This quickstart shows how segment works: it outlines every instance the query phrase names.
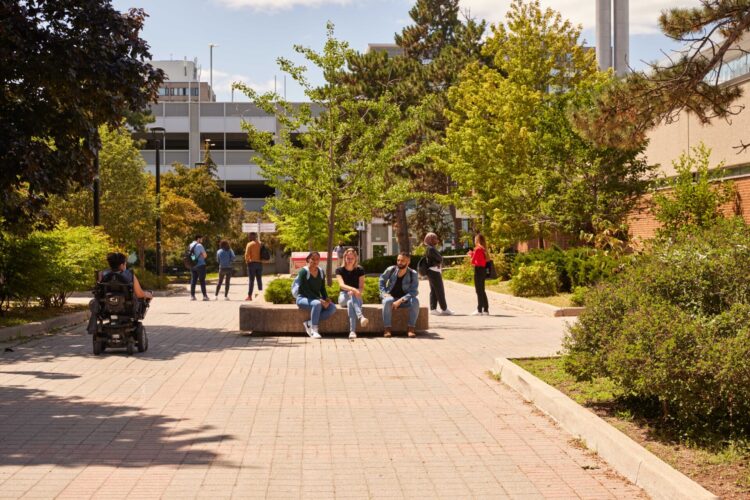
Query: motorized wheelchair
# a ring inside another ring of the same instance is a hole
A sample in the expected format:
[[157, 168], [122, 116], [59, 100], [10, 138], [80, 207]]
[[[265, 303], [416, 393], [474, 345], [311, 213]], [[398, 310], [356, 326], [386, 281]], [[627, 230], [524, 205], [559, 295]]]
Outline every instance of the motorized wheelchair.
[[96, 333], [93, 334], [93, 353], [98, 356], [108, 348], [120, 348], [124, 347], [129, 355], [133, 354], [136, 348], [140, 352], [145, 352], [148, 348], [148, 339], [146, 330], [141, 322], [149, 306], [148, 300], [138, 299], [135, 295], [132, 282], [120, 273], [107, 273], [96, 285], [94, 289], [94, 300], [98, 303]]

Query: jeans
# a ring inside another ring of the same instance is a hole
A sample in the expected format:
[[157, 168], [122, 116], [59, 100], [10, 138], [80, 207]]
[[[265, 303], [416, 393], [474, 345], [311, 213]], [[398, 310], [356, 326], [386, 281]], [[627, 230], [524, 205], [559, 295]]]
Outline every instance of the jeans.
[[191, 275], [190, 294], [193, 298], [195, 295], [195, 290], [197, 282], [200, 281], [201, 291], [204, 297], [207, 297], [206, 286], [206, 265], [200, 265], [191, 268]]
[[226, 277], [225, 294], [224, 292], [225, 297], [228, 296], [229, 289], [230, 285], [230, 281], [233, 273], [233, 268], [220, 268], [219, 275], [219, 279], [215, 295], [219, 295], [222, 283]]
[[477, 312], [488, 312], [488, 298], [485, 289], [486, 271], [486, 267], [482, 266], [474, 266], [474, 280], [475, 290], [478, 301]]
[[[419, 308], [420, 306], [419, 301], [415, 296], [409, 300], [402, 302], [399, 308], [409, 308], [409, 312], [408, 327], [414, 328], [416, 325], [419, 313]], [[382, 301], [383, 307], [383, 322], [386, 329], [391, 328], [392, 324], [392, 305], [397, 299], [391, 297], [387, 297]]]
[[248, 296], [252, 296], [255, 282], [257, 279], [258, 291], [262, 291], [262, 267], [263, 267], [261, 262], [251, 262], [247, 264], [247, 270], [249, 281]]
[[335, 313], [336, 308], [335, 304], [331, 302], [328, 308], [324, 309], [322, 306], [321, 300], [317, 299], [310, 299], [301, 296], [297, 298], [296, 304], [299, 308], [305, 310], [311, 310], [311, 315], [310, 319], [311, 325], [317, 327], [321, 320], [325, 320]]
[[340, 292], [338, 302], [342, 308], [347, 308], [350, 326], [350, 332], [356, 331], [357, 320], [363, 316], [362, 309], [362, 299], [354, 296], [346, 292]]
[[428, 270], [427, 275], [430, 286], [430, 309], [435, 310], [439, 303], [441, 310], [446, 310], [447, 308], [444, 285], [442, 275], [440, 272]]

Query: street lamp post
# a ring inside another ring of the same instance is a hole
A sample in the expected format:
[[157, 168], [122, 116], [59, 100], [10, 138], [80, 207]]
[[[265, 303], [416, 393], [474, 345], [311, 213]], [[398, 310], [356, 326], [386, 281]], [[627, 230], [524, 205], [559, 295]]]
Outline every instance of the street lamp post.
[[156, 244], [157, 276], [160, 280], [162, 274], [161, 255], [161, 226], [160, 203], [160, 156], [161, 138], [156, 134], [161, 134], [162, 138], [165, 133], [165, 129], [162, 127], [153, 127], [150, 129], [155, 142], [155, 153], [156, 157], [155, 166], [155, 178], [156, 182], [155, 186], [156, 200]]

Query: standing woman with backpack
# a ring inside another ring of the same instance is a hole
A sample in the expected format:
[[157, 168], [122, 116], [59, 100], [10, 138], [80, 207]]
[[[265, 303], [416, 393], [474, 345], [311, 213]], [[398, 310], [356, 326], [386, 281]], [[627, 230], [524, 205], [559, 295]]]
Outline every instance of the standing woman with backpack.
[[235, 255], [227, 240], [221, 240], [220, 244], [220, 248], [217, 252], [217, 261], [219, 265], [219, 279], [215, 294], [215, 300], [218, 300], [219, 293], [224, 279], [226, 279], [225, 292], [224, 294], [225, 300], [229, 300], [228, 294], [229, 290], [231, 277], [233, 273], [233, 263]]
[[311, 337], [317, 339], [322, 338], [319, 332], [319, 322], [327, 319], [335, 313], [336, 306], [328, 297], [325, 285], [325, 274], [319, 266], [320, 258], [319, 252], [311, 251], [306, 258], [307, 265], [300, 270], [292, 288], [296, 301], [297, 306], [301, 309], [310, 311], [310, 320], [302, 322], [306, 332]]
[[[423, 240], [426, 247], [425, 259], [426, 265], [426, 273], [430, 287], [430, 314], [437, 315], [453, 315], [452, 311], [447, 306], [444, 285], [442, 275], [442, 256], [435, 246], [439, 243], [438, 236], [434, 233], [428, 233]], [[437, 309], [439, 304], [440, 310]]]
[[485, 282], [487, 275], [487, 262], [488, 262], [485, 237], [481, 234], [477, 234], [474, 239], [475, 248], [469, 251], [468, 254], [474, 267], [474, 280], [475, 290], [478, 301], [477, 311], [473, 312], [472, 315], [489, 315], [488, 308], [488, 300], [485, 288]]

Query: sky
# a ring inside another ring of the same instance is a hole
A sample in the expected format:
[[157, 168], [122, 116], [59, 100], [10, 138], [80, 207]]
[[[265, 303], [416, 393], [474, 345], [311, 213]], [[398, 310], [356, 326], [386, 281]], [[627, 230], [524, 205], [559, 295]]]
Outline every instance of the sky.
[[[335, 37], [348, 42], [353, 49], [364, 52], [368, 43], [392, 43], [394, 34], [411, 23], [408, 12], [416, 0], [113, 0], [114, 7], [122, 11], [133, 7], [143, 8], [148, 15], [142, 36], [149, 44], [154, 59], [198, 60], [202, 81], [209, 81], [210, 65], [210, 44], [216, 45], [213, 49], [213, 81], [218, 101], [232, 100], [231, 83], [239, 80], [260, 91], [274, 90], [274, 76], [278, 92], [283, 94], [283, 74], [275, 63], [278, 57], [288, 57], [300, 65], [305, 60], [292, 49], [296, 43], [320, 51], [324, 43], [326, 22], [330, 20], [335, 24]], [[642, 68], [645, 61], [664, 60], [664, 53], [677, 48], [658, 31], [657, 20], [661, 10], [676, 6], [687, 7], [700, 5], [698, 0], [630, 0], [630, 64], [637, 69]], [[583, 26], [582, 39], [591, 46], [594, 42], [595, 0], [542, 0], [542, 6], [558, 10], [566, 18]], [[471, 16], [496, 23], [504, 20], [510, 0], [461, 0], [462, 9]], [[286, 90], [287, 99], [295, 101], [305, 100], [301, 89], [287, 77]], [[322, 81], [320, 73], [311, 70], [310, 79], [315, 83]], [[236, 91], [233, 100], [248, 100]]]

